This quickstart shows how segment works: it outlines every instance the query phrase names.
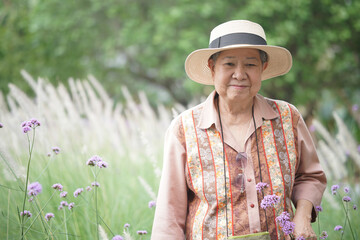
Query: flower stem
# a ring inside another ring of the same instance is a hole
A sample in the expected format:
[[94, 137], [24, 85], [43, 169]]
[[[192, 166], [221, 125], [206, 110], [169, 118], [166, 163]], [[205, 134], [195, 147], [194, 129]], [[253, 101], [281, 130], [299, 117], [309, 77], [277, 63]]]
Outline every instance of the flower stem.
[[[38, 210], [38, 211], [40, 214], [43, 213], [43, 209], [41, 209], [40, 204], [39, 205], [38, 200], [36, 196], [34, 200], [35, 202], [35, 204]], [[39, 218], [41, 219], [41, 222], [43, 226], [45, 232], [48, 236], [48, 232], [44, 222], [43, 218]]]
[[97, 187], [95, 187], [95, 205], [96, 217], [97, 229], [96, 227], [97, 231], [97, 239], [99, 240], [99, 231], [98, 227], [99, 229], [98, 225], [99, 227], [98, 215], [97, 196]]
[[[346, 223], [349, 222], [349, 226], [353, 239], [355, 240], [354, 234], [352, 228], [350, 220], [348, 214], [348, 203], [344, 203], [346, 204], [346, 209], [345, 207], [342, 199], [342, 195], [341, 197], [340, 194], [338, 195], [342, 203], [341, 205], [342, 205], [344, 211], [346, 216], [344, 226], [344, 230], [345, 232]], [[342, 233], [341, 238], [342, 239], [344, 234], [345, 233]]]
[[7, 232], [6, 237], [7, 235], [7, 240], [8, 240], [9, 232], [10, 218], [9, 214], [10, 216], [10, 198], [11, 192], [9, 188], [8, 193], [8, 209], [7, 224]]
[[53, 197], [56, 191], [55, 190], [49, 199], [44, 205], [38, 212], [38, 213], [30, 225], [26, 230], [23, 236], [25, 237], [25, 236], [37, 219], [41, 214], [50, 201]]
[[[34, 146], [35, 134], [35, 130], [34, 128], [32, 141], [30, 141], [28, 133], [27, 136], [29, 147], [29, 155], [27, 167], [26, 178], [25, 183], [24, 196], [22, 212], [26, 211], [25, 210], [25, 206], [26, 202], [27, 191], [29, 176], [30, 164], [32, 156], [33, 146]], [[24, 218], [25, 216], [24, 213], [21, 219], [21, 239], [24, 239]]]
[[343, 205], [346, 216], [347, 222], [348, 220], [350, 230], [353, 238], [355, 240], [355, 238], [352, 228], [350, 220], [348, 214], [349, 209], [348, 208], [348, 203], [344, 203], [346, 204], [346, 210], [344, 206]]
[[320, 212], [318, 212], [318, 218], [317, 216], [318, 221], [317, 219], [318, 223], [318, 234], [320, 235], [321, 234], [320, 231]]
[[66, 221], [67, 223], [66, 214], [66, 209], [63, 209], [64, 215], [64, 220], [65, 228], [65, 232], [66, 240], [68, 240], [67, 224]]
[[[99, 187], [95, 186], [94, 185], [95, 191], [95, 205], [96, 221], [96, 227], [97, 225], [96, 230], [97, 231], [96, 234], [98, 240], [99, 240], [99, 221], [98, 212], [97, 195], [97, 188]], [[97, 179], [97, 176], [99, 172], [95, 170], [95, 174], [93, 171], [94, 176], [94, 180], [96, 183]]]

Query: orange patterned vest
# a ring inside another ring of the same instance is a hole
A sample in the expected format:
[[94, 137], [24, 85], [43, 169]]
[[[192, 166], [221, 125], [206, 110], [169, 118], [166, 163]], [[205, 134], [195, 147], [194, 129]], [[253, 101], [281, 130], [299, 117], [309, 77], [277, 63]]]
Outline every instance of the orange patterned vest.
[[[214, 127], [204, 130], [196, 127], [202, 107], [197, 109], [191, 109], [185, 112], [182, 117], [183, 128], [185, 136], [187, 155], [187, 168], [189, 177], [196, 196], [200, 198], [200, 203], [197, 207], [192, 227], [191, 239], [203, 239], [203, 231], [207, 231], [207, 233], [215, 239], [226, 239], [227, 227], [230, 236], [233, 231], [233, 206], [231, 202], [231, 183], [228, 160], [225, 152], [226, 185], [228, 201], [226, 205], [223, 153], [223, 147], [220, 133]], [[274, 216], [278, 216], [286, 209], [292, 216], [291, 196], [295, 175], [295, 168], [297, 156], [292, 118], [292, 112], [288, 102], [268, 100], [273, 109], [279, 112], [280, 118], [271, 120], [264, 120], [262, 126], [256, 130], [261, 132], [261, 138], [258, 139], [259, 148], [263, 148], [267, 167], [267, 173], [270, 180], [271, 193], [281, 197], [280, 203], [274, 208]], [[276, 230], [277, 239], [284, 239], [282, 232], [277, 225]], [[226, 226], [226, 208], [227, 206], [228, 226]], [[209, 207], [216, 206], [216, 210]], [[217, 214], [210, 214], [215, 210]]]

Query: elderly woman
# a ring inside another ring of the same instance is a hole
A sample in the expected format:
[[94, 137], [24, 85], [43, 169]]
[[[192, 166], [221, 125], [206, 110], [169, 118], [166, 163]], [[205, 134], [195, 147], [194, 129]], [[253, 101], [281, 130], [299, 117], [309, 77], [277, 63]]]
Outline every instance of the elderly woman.
[[[292, 65], [292, 58], [289, 51], [281, 47], [267, 45], [263, 28], [255, 23], [243, 20], [235, 20], [218, 25], [211, 31], [209, 48], [196, 50], [187, 57], [185, 64], [186, 72], [191, 79], [201, 84], [214, 85], [215, 89], [203, 103], [182, 113], [173, 121], [166, 134], [163, 167], [152, 234], [152, 240], [215, 239], [229, 239], [239, 236], [262, 232], [269, 233], [267, 239], [281, 239], [290, 238], [288, 234], [292, 231], [292, 236], [297, 237], [301, 236], [316, 239], [311, 223], [316, 219], [315, 207], [319, 205], [326, 185], [326, 178], [319, 163], [313, 142], [303, 119], [295, 107], [283, 101], [268, 99], [258, 94], [263, 80], [285, 74], [289, 71]], [[285, 216], [284, 211], [295, 225], [294, 230], [291, 222], [286, 225], [275, 218]], [[297, 208], [294, 214], [292, 204]]]

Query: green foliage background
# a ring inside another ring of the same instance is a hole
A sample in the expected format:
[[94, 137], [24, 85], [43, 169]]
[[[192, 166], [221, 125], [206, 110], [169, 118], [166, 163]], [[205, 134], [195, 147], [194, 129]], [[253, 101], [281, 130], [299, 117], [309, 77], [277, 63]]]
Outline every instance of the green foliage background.
[[8, 91], [7, 83], [12, 82], [26, 91], [27, 87], [19, 73], [21, 69], [25, 69], [32, 75], [48, 78], [52, 82], [65, 82], [69, 77], [83, 78], [92, 73], [97, 79], [101, 79], [108, 92], [116, 99], [121, 99], [121, 85], [127, 85], [131, 92], [145, 90], [153, 104], [158, 103], [171, 104], [176, 101], [186, 105], [190, 100], [209, 93], [212, 88], [193, 83], [186, 76], [183, 66], [186, 56], [195, 49], [207, 47], [210, 30], [220, 23], [234, 19], [248, 19], [259, 23], [264, 27], [268, 40], [268, 44], [284, 46], [292, 52], [294, 61], [292, 71], [285, 76], [264, 82], [262, 91], [264, 95], [287, 100], [297, 105], [305, 105], [305, 116], [312, 115], [322, 101], [334, 98], [350, 108], [352, 102], [359, 102], [360, 70], [359, 54], [360, 50], [360, 2], [352, 0], [286, 0], [282, 1], [248, 0], [235, 1], [231, 0], [196, 1], [184, 0], [169, 1], [161, 0], [79, 0], [75, 1], [35, 0], [2, 0], [0, 5], [0, 89], [4, 92]]

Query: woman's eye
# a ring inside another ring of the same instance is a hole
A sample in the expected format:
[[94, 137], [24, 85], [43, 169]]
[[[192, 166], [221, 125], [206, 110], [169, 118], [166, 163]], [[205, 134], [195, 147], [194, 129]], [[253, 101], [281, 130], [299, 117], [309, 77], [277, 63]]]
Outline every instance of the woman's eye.
[[245, 65], [251, 67], [256, 66], [256, 64], [247, 64]]
[[230, 66], [234, 66], [235, 64], [230, 62], [226, 62], [228, 63], [225, 63], [225, 65]]

